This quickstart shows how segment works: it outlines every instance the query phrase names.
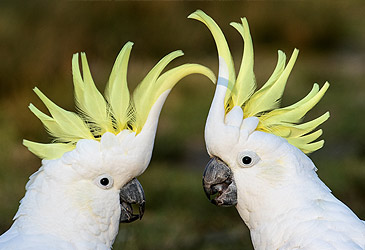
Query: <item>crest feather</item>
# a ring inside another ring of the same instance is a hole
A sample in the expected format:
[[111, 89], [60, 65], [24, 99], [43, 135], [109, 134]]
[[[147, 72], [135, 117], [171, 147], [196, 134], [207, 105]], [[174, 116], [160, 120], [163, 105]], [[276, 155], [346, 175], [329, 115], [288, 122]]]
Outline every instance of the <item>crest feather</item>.
[[48, 144], [38, 143], [26, 140], [23, 140], [23, 145], [27, 147], [32, 153], [36, 155], [42, 159], [54, 159], [59, 158], [65, 153], [74, 149], [75, 148], [75, 144], [67, 143], [54, 143]]
[[115, 125], [118, 130], [122, 130], [126, 128], [128, 122], [131, 118], [129, 115], [130, 95], [127, 83], [127, 77], [128, 63], [131, 51], [133, 44], [132, 42], [127, 42], [122, 49], [119, 54], [116, 60], [114, 65], [107, 85], [105, 91], [105, 96], [111, 108], [111, 110], [115, 119]]
[[[79, 116], [72, 112], [63, 109], [59, 107], [46, 97], [36, 86], [33, 90], [42, 101], [45, 105], [49, 111], [52, 117], [52, 122], [50, 119], [51, 117], [47, 116], [37, 109], [32, 105], [29, 106], [31, 110], [42, 122], [48, 129], [52, 129], [52, 134], [55, 138], [56, 141], [70, 142], [74, 142], [80, 139], [84, 138], [91, 139], [95, 139], [84, 122]], [[51, 126], [51, 122], [53, 123]]]
[[46, 97], [38, 88], [34, 88], [34, 92], [38, 95], [50, 112], [50, 116], [45, 114], [31, 104], [29, 106], [30, 110], [39, 118], [46, 128], [47, 132], [54, 137], [53, 143], [47, 144], [38, 143], [25, 140], [22, 142], [31, 152], [43, 159], [53, 159], [61, 157], [64, 153], [73, 150], [77, 142], [81, 139], [85, 139], [100, 140], [101, 136], [106, 132], [111, 132], [117, 134], [126, 129], [140, 132], [143, 127], [153, 105], [160, 95], [167, 90], [169, 90], [182, 78], [190, 74], [197, 73], [205, 75], [215, 82], [215, 75], [207, 68], [197, 64], [185, 64], [170, 70], [161, 75], [161, 73], [170, 61], [178, 57], [183, 55], [182, 51], [175, 51], [164, 57], [147, 75], [134, 91], [133, 100], [130, 97], [127, 82], [127, 72], [129, 57], [133, 43], [128, 42], [122, 49], [117, 58], [112, 70], [105, 92], [105, 98], [98, 90], [95, 85], [90, 72], [85, 53], [81, 53], [82, 75], [79, 65], [78, 53], [72, 57], [72, 69], [74, 85], [75, 99], [76, 104], [79, 114], [67, 111], [59, 107]]
[[207, 68], [198, 64], [185, 64], [172, 69], [159, 76], [155, 82], [151, 82], [148, 90], [143, 91], [142, 86], [134, 91], [134, 95], [133, 97], [135, 101], [134, 104], [135, 104], [137, 117], [135, 125], [137, 129], [137, 133], [140, 132], [140, 128], [143, 127], [149, 113], [144, 111], [145, 110], [138, 109], [138, 105], [142, 106], [142, 102], [145, 109], [150, 110], [161, 94], [168, 90], [170, 90], [183, 78], [188, 75], [197, 73], [202, 74], [208, 77], [212, 82], [216, 81], [215, 75]]
[[174, 59], [183, 55], [183, 53], [180, 49], [179, 51], [174, 51], [167, 55], [158, 62], [151, 70], [142, 81], [136, 88], [133, 93], [133, 107], [135, 110], [136, 117], [135, 119], [135, 123], [131, 125], [138, 134], [140, 132], [148, 116], [150, 110], [155, 101], [162, 93], [155, 93], [159, 86], [156, 83], [157, 80], [164, 68]]
[[300, 101], [290, 106], [284, 108], [276, 109], [268, 113], [261, 116], [261, 120], [267, 123], [273, 124], [284, 123], [299, 123], [306, 113], [311, 109], [318, 103], [325, 93], [329, 87], [329, 83], [327, 81], [322, 88], [316, 94], [312, 96], [312, 91], [304, 98]]
[[[283, 108], [279, 108], [280, 103], [286, 84], [288, 78], [294, 66], [299, 51], [295, 49], [287, 65], [285, 67], [286, 56], [282, 51], [278, 51], [278, 61], [273, 73], [264, 85], [258, 91], [254, 92], [256, 87], [255, 78], [253, 70], [254, 55], [251, 37], [247, 20], [243, 17], [242, 24], [236, 23], [230, 23], [241, 35], [244, 41], [244, 52], [240, 69], [237, 80], [233, 82], [233, 90], [228, 86], [225, 102], [225, 111], [226, 115], [235, 106], [240, 106], [243, 110], [243, 119], [250, 117], [256, 117], [260, 120], [256, 129], [282, 137], [288, 140], [288, 142], [302, 150], [306, 154], [322, 148], [324, 140], [313, 142], [322, 134], [322, 130], [313, 131], [330, 117], [328, 112], [318, 118], [308, 122], [301, 124], [304, 115], [318, 103], [325, 93], [330, 85], [327, 81], [320, 90], [318, 84], [315, 84], [309, 94], [301, 100], [290, 106]], [[235, 78], [232, 57], [229, 50], [228, 45], [221, 30], [214, 20], [200, 10], [199, 10], [189, 16], [194, 18], [204, 23], [211, 32], [216, 43], [219, 57], [225, 58], [230, 63], [229, 72], [230, 80]]]
[[256, 88], [256, 84], [255, 77], [253, 69], [254, 65], [254, 54], [252, 41], [247, 20], [246, 18], [241, 18], [242, 24], [232, 22], [231, 25], [239, 32], [242, 37], [244, 41], [244, 47], [241, 65], [240, 68], [235, 85], [234, 85], [232, 93], [232, 98], [233, 106], [242, 106], [250, 97], [254, 92]]
[[[202, 10], [198, 10], [188, 16], [188, 18], [194, 19], [199, 21], [205, 24], [211, 32], [216, 43], [219, 57], [223, 58], [228, 68], [229, 75], [227, 91], [225, 101], [227, 103], [230, 96], [232, 90], [236, 81], [236, 76], [235, 72], [233, 59], [230, 52], [229, 47], [223, 33], [220, 28], [213, 19], [206, 14]], [[222, 76], [219, 75], [218, 78]]]
[[279, 107], [280, 103], [286, 84], [288, 78], [291, 71], [293, 67], [299, 51], [295, 49], [289, 61], [287, 66], [285, 68], [285, 54], [279, 51], [279, 57], [277, 66], [272, 75], [265, 85], [258, 91], [252, 96], [245, 106], [244, 113], [245, 111], [246, 116], [254, 116], [266, 111], [274, 109]]
[[75, 99], [76, 105], [81, 114], [85, 116], [85, 120], [88, 120], [88, 123], [95, 136], [100, 136], [106, 132], [112, 132], [113, 128], [107, 111], [107, 105], [104, 98], [101, 94], [96, 87], [92, 77], [90, 71], [85, 53], [81, 53], [81, 57], [83, 78], [81, 76], [81, 72], [79, 67], [78, 58], [78, 54], [73, 54], [72, 65], [72, 70], [74, 77]]

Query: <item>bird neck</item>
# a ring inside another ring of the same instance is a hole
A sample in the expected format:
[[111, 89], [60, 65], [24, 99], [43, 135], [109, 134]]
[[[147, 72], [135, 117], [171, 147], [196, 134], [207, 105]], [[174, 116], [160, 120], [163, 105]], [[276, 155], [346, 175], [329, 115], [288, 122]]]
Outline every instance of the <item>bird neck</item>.
[[324, 189], [317, 183], [298, 183], [298, 179], [296, 184], [290, 184], [274, 189], [269, 189], [261, 190], [261, 194], [257, 197], [250, 196], [250, 200], [245, 199], [243, 195], [238, 194], [238, 203], [236, 207], [241, 217], [250, 230], [251, 238], [255, 249], [278, 249], [280, 243], [288, 239], [283, 239], [291, 233], [285, 230], [294, 230], [286, 227], [289, 225], [297, 224], [303, 221], [310, 220], [309, 216], [317, 216], [312, 213], [305, 213], [313, 208], [313, 202], [332, 196], [330, 192]]
[[287, 242], [303, 239], [304, 236], [312, 239], [322, 237], [312, 228], [321, 223], [326, 224], [327, 228], [330, 223], [334, 224], [340, 222], [344, 218], [349, 221], [354, 225], [361, 224], [357, 216], [345, 205], [335, 197], [324, 183], [319, 178], [314, 170], [310, 171], [308, 169], [300, 173], [291, 181], [279, 186], [259, 190], [255, 195], [251, 195], [247, 198], [247, 193], [243, 193], [237, 185], [238, 203], [236, 207], [241, 217], [250, 230], [252, 242], [255, 249], [281, 249], [283, 242]]
[[[102, 218], [94, 215], [91, 211], [87, 212], [87, 209], [80, 209], [72, 202], [67, 194], [68, 190], [65, 184], [53, 179], [54, 178], [48, 174], [54, 171], [47, 171], [50, 166], [46, 163], [35, 173], [31, 176], [29, 181], [26, 186], [27, 191], [24, 197], [21, 201], [18, 211], [14, 218], [15, 221], [12, 228], [23, 233], [28, 234], [50, 235], [58, 238], [64, 241], [69, 242], [75, 246], [75, 249], [110, 249], [118, 232], [119, 226], [119, 215], [117, 214], [112, 218]], [[62, 173], [68, 173], [65, 167]], [[57, 161], [50, 164], [57, 164]], [[63, 166], [57, 166], [59, 169]], [[70, 166], [66, 166], [70, 170]]]

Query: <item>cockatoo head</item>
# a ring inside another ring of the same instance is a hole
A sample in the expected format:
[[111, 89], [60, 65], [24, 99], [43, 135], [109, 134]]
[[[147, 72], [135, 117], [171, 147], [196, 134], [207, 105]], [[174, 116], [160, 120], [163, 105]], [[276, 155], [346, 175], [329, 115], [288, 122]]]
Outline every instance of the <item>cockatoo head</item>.
[[282, 51], [278, 51], [278, 62], [273, 73], [266, 83], [255, 93], [256, 84], [253, 69], [253, 47], [248, 24], [245, 18], [241, 19], [242, 23], [230, 23], [239, 32], [244, 41], [244, 53], [239, 72], [236, 78], [232, 57], [228, 45], [222, 32], [214, 20], [203, 12], [199, 10], [189, 16], [202, 22], [208, 27], [212, 34], [217, 46], [219, 58], [219, 74], [215, 94], [210, 109], [205, 128], [205, 138], [207, 150], [211, 158], [205, 170], [203, 180], [204, 189], [209, 199], [215, 204], [220, 206], [243, 205], [237, 203], [241, 201], [249, 203], [248, 199], [260, 199], [264, 190], [269, 190], [276, 186], [285, 185], [286, 181], [293, 180], [292, 176], [301, 171], [296, 168], [300, 161], [313, 170], [314, 166], [304, 153], [309, 153], [319, 149], [323, 146], [323, 141], [313, 142], [322, 134], [322, 130], [312, 131], [329, 118], [328, 112], [318, 118], [308, 122], [300, 124], [304, 115], [315, 105], [319, 102], [330, 85], [326, 82], [320, 90], [316, 83], [309, 94], [297, 103], [287, 107], [279, 108], [280, 101], [288, 78], [298, 54], [298, 50], [295, 49], [287, 65], [285, 65], [286, 57]]
[[[105, 218], [104, 223], [109, 223], [116, 218], [123, 222], [130, 222], [142, 217], [144, 211], [145, 199], [142, 187], [135, 177], [143, 173], [147, 167], [151, 158], [160, 111], [169, 93], [173, 87], [181, 78], [194, 73], [206, 75], [214, 82], [216, 77], [208, 68], [195, 64], [185, 64], [161, 73], [170, 61], [182, 55], [182, 51], [175, 51], [161, 59], [136, 88], [131, 97], [127, 85], [127, 69], [130, 52], [133, 44], [129, 41], [123, 48], [117, 58], [109, 79], [105, 92], [105, 98], [97, 89], [94, 83], [90, 72], [85, 54], [81, 52], [82, 74], [79, 65], [79, 58], [78, 54], [73, 55], [72, 65], [76, 105], [78, 113], [69, 112], [59, 107], [46, 97], [39, 89], [35, 88], [35, 92], [50, 112], [50, 116], [43, 113], [30, 103], [30, 109], [42, 122], [50, 134], [54, 137], [54, 141], [48, 145], [24, 140], [24, 144], [33, 153], [43, 159], [43, 167], [33, 176], [28, 184], [27, 189], [34, 189], [36, 181], [41, 175], [47, 180], [56, 180], [46, 184], [50, 187], [54, 184], [53, 191], [62, 190], [63, 197], [67, 197], [68, 201], [63, 204], [71, 204], [73, 208], [79, 208], [81, 213], [88, 211], [97, 218]], [[137, 203], [139, 207], [139, 214], [134, 214], [131, 204]], [[23, 213], [18, 211], [18, 217]]]

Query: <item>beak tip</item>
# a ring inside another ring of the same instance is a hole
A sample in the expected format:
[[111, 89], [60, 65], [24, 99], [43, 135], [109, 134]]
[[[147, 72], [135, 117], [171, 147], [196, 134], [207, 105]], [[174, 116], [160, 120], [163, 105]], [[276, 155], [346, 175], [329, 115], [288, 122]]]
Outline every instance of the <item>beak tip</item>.
[[139, 206], [139, 219], [141, 220], [144, 214], [145, 210], [145, 201], [143, 201]]

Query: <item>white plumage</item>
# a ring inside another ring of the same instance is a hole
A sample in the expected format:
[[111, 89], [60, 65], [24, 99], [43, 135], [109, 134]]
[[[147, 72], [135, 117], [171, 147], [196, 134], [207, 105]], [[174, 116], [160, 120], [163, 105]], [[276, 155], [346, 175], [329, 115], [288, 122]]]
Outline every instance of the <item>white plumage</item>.
[[[50, 160], [43, 160], [41, 168], [31, 176], [26, 188], [27, 192], [22, 200], [18, 211], [14, 218], [14, 222], [10, 230], [0, 237], [0, 249], [28, 249], [32, 247], [40, 249], [110, 249], [118, 232], [121, 209], [119, 199], [120, 188], [139, 173], [132, 172], [131, 164], [136, 162], [134, 158], [139, 156], [131, 151], [128, 156], [123, 149], [138, 151], [138, 145], [128, 146], [128, 139], [121, 143], [117, 141], [123, 134], [116, 136], [108, 133], [103, 135], [101, 142], [90, 140], [80, 140], [73, 151], [65, 153], [60, 159]], [[96, 183], [102, 175], [111, 176], [114, 185], [109, 189], [102, 189]], [[134, 135], [129, 134], [130, 140]]]
[[[365, 249], [365, 224], [344, 204], [333, 196], [331, 192], [315, 173], [316, 168], [311, 160], [302, 152], [285, 140], [273, 135], [258, 131], [250, 132], [243, 127], [240, 133], [249, 133], [248, 137], [235, 144], [229, 152], [225, 151], [216, 153], [232, 170], [237, 188], [237, 209], [241, 217], [249, 228], [255, 249]], [[241, 152], [255, 152], [259, 158], [257, 162], [248, 168], [242, 167], [238, 162], [237, 156]]]
[[242, 36], [246, 45], [240, 71], [236, 81], [233, 62], [227, 43], [222, 32], [216, 23], [202, 11], [198, 10], [188, 17], [202, 21], [212, 33], [218, 49], [219, 61], [219, 71], [218, 82], [205, 127], [205, 140], [208, 153], [212, 158], [205, 170], [203, 180], [204, 190], [208, 196], [217, 195], [210, 200], [218, 206], [230, 206], [235, 205], [242, 219], [249, 228], [254, 248], [260, 250], [290, 250], [297, 249], [316, 250], [335, 249], [339, 250], [350, 249], [365, 250], [365, 224], [344, 204], [333, 196], [330, 190], [317, 176], [315, 164], [305, 155], [322, 147], [323, 141], [313, 142], [322, 134], [322, 130], [312, 131], [329, 117], [328, 112], [310, 122], [299, 124], [306, 113], [321, 99], [328, 87], [328, 82], [320, 89], [316, 83], [312, 91], [304, 98], [295, 104], [284, 108], [279, 108], [279, 102], [284, 90], [286, 81], [299, 51], [295, 50], [287, 66], [285, 68], [285, 54], [280, 52], [277, 66], [269, 80], [260, 90], [252, 92], [257, 87], [252, 75], [253, 69], [253, 49], [246, 19], [242, 19], [242, 24], [232, 23]]
[[[31, 176], [26, 186], [26, 195], [22, 200], [18, 211], [14, 218], [15, 221], [10, 230], [0, 237], [0, 249], [57, 249], [110, 249], [118, 232], [121, 209], [119, 196], [120, 190], [128, 181], [144, 172], [149, 163], [151, 157], [155, 132], [157, 127], [156, 114], [158, 115], [167, 96], [166, 91], [151, 109], [151, 119], [147, 123], [148, 129], [138, 134], [129, 130], [124, 130], [116, 135], [106, 132], [99, 141], [85, 139], [78, 141], [75, 149], [64, 154], [61, 158], [52, 160], [43, 160], [41, 168]], [[111, 187], [107, 189], [100, 188], [97, 181], [104, 176], [108, 176], [109, 180], [113, 182]]]
[[[208, 69], [198, 64], [185, 64], [170, 70], [160, 75], [162, 71], [170, 61], [184, 53], [180, 51], [172, 52], [161, 60], [148, 74], [134, 92], [133, 98], [130, 98], [126, 80], [126, 72], [132, 43], [128, 42], [119, 54], [109, 80], [105, 99], [97, 89], [92, 79], [85, 54], [81, 55], [83, 74], [81, 74], [77, 54], [72, 58], [75, 93], [78, 114], [63, 110], [51, 101], [38, 89], [34, 89], [50, 112], [51, 116], [45, 114], [30, 104], [30, 109], [42, 122], [48, 131], [55, 139], [51, 144], [36, 143], [24, 140], [24, 144], [35, 154], [43, 159], [41, 168], [31, 176], [26, 186], [26, 193], [14, 218], [14, 222], [10, 229], [0, 236], [0, 250], [49, 250], [53, 249], [62, 250], [92, 250], [104, 250], [111, 249], [119, 228], [119, 222], [131, 222], [143, 216], [145, 199], [142, 187], [135, 178], [143, 173], [150, 162], [160, 113], [163, 105], [171, 89], [181, 78], [194, 73], [206, 75], [214, 81], [215, 75]], [[133, 214], [132, 204], [139, 204], [139, 215]]]

